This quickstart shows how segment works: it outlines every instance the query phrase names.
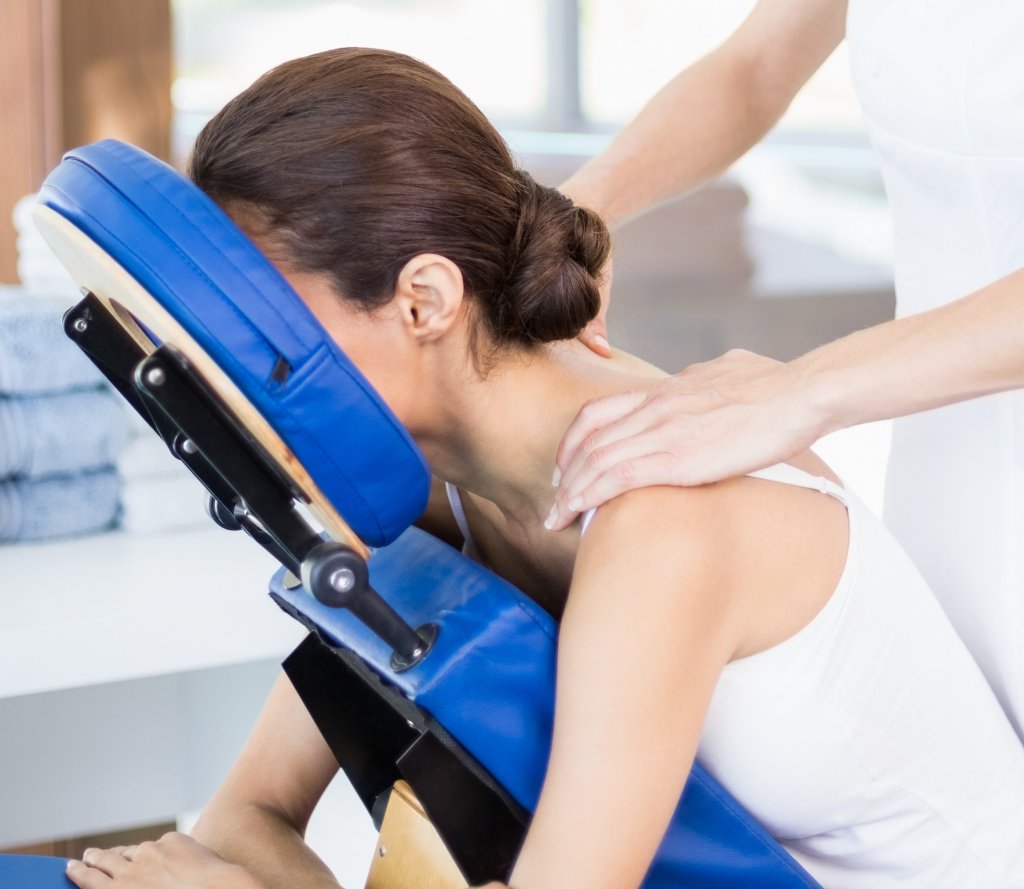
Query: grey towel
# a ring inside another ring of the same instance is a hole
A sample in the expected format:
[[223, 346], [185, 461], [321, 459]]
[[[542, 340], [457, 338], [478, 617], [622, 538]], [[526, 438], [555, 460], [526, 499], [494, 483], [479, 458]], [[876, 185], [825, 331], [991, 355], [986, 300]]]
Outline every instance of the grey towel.
[[57, 476], [44, 479], [0, 481], [0, 542], [36, 541], [91, 533], [111, 528], [118, 516], [120, 483], [116, 470], [109, 468], [72, 476]]
[[97, 468], [113, 465], [129, 441], [130, 423], [126, 408], [112, 390], [104, 388], [56, 395], [43, 395], [26, 398], [0, 398], [0, 478], [11, 476], [38, 478], [44, 476]]
[[25, 296], [13, 288], [0, 292], [0, 394], [26, 395], [58, 392], [98, 386], [104, 378], [75, 344], [66, 337], [62, 328], [62, 316], [69, 304], [66, 299], [36, 295]]

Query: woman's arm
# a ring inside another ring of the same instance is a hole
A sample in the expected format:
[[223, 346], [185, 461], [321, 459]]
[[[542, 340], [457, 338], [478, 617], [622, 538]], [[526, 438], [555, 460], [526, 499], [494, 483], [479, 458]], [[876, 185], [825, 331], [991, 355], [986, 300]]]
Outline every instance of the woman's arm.
[[683, 71], [658, 92], [605, 150], [564, 183], [561, 189], [578, 203], [596, 209], [613, 228], [658, 203], [692, 189], [725, 170], [775, 125], [798, 91], [841, 41], [845, 30], [846, 0], [760, 0], [748, 18], [725, 43]]
[[251, 735], [226, 779], [205, 807], [192, 835], [225, 859], [243, 866], [266, 889], [338, 889], [338, 884], [326, 866], [304, 842], [303, 835], [315, 805], [338, 770], [337, 762], [289, 680], [283, 674], [275, 685]]
[[705, 713], [720, 671], [735, 651], [739, 608], [730, 592], [729, 561], [718, 550], [726, 528], [718, 524], [707, 493], [651, 489], [628, 495], [605, 508], [595, 518], [582, 543], [559, 638], [554, 740], [547, 776], [537, 810], [509, 885], [517, 889], [564, 889], [573, 885], [593, 889], [626, 889], [640, 885], [676, 807], [695, 754]]
[[246, 745], [227, 778], [206, 807], [194, 831], [195, 839], [172, 832], [157, 841], [107, 850], [87, 849], [81, 862], [69, 863], [68, 878], [81, 889], [302, 889], [340, 889], [329, 870], [303, 841], [303, 834], [313, 810], [339, 766], [288, 680], [283, 675], [277, 682]]
[[751, 471], [790, 458], [828, 432], [870, 421], [898, 417], [997, 392], [1024, 388], [1024, 272], [1023, 268], [962, 299], [923, 313], [889, 322], [847, 336], [785, 364], [737, 351], [657, 383], [648, 391], [598, 400], [586, 406], [567, 431], [556, 459], [561, 472], [554, 529], [568, 525], [578, 513], [636, 487], [653, 484], [698, 485]]

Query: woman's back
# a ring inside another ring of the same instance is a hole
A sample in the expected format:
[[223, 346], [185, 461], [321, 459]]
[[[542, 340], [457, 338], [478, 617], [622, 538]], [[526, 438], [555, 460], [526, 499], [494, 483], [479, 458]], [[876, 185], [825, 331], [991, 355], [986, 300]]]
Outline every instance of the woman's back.
[[828, 604], [805, 628], [777, 646], [725, 666], [706, 718], [699, 753], [702, 762], [824, 886], [860, 887], [909, 886], [925, 888], [1024, 887], [1024, 751], [984, 679], [921, 576], [884, 527], [855, 496], [848, 495], [851, 544], [843, 574]]
[[[749, 527], [735, 529], [735, 559], [760, 566], [765, 586], [749, 600], [770, 634], [783, 640], [731, 661], [722, 672], [705, 721], [699, 751], [700, 762], [825, 886], [870, 887], [897, 885], [925, 889], [1024, 886], [1024, 752], [987, 684], [918, 572], [880, 522], [856, 498], [831, 481], [785, 465], [764, 471], [764, 481], [741, 480], [716, 494], [748, 502]], [[839, 532], [831, 521], [842, 500], [849, 512], [849, 545], [830, 590], [818, 601], [803, 571], [804, 563], [816, 563], [811, 573], [832, 570], [814, 548], [830, 547]], [[477, 534], [470, 530], [458, 492], [448, 490], [469, 547], [475, 550]], [[493, 549], [493, 531], [476, 501], [468, 512]], [[795, 594], [787, 601], [779, 595], [778, 581], [788, 573]], [[756, 536], [764, 535], [767, 553], [754, 553]], [[806, 550], [803, 560], [785, 549], [802, 543]], [[797, 527], [796, 533], [770, 527], [773, 522]], [[811, 455], [803, 464], [824, 466]]]

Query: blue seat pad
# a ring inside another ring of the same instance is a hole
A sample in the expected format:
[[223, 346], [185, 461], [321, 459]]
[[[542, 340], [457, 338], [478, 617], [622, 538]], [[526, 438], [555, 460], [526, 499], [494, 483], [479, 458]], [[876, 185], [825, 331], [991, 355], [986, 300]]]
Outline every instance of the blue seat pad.
[[[370, 561], [370, 581], [412, 624], [435, 623], [441, 628], [435, 648], [422, 663], [398, 675], [389, 669], [390, 649], [348, 612], [323, 605], [303, 588], [286, 589], [281, 571], [271, 581], [271, 593], [324, 632], [325, 637], [359, 655], [369, 666], [433, 716], [522, 806], [532, 811], [538, 799], [548, 759], [553, 723], [557, 626], [550, 616], [514, 587], [427, 533], [411, 528], [389, 546], [375, 551]], [[645, 889], [712, 887], [777, 889], [818, 885], [742, 808], [698, 763], [694, 766], [669, 829], [644, 884]]]
[[66, 875], [67, 859], [41, 856], [0, 854], [0, 888], [5, 889], [76, 889]]
[[[373, 547], [395, 539], [425, 509], [430, 485], [430, 472], [416, 444], [372, 387], [312, 315], [280, 273], [212, 200], [170, 167], [132, 146], [111, 139], [69, 152], [40, 188], [40, 202], [65, 217], [106, 251], [191, 335], [258, 409], [300, 461], [322, 492], [357, 534]], [[282, 359], [291, 370], [282, 383], [275, 380]]]

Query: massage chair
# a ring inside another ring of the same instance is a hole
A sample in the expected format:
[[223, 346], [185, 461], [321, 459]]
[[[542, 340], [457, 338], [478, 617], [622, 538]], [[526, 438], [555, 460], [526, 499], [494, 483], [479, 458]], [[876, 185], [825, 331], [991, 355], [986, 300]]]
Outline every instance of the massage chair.
[[[507, 879], [540, 792], [552, 733], [557, 622], [526, 595], [446, 544], [412, 526], [426, 506], [431, 473], [413, 439], [268, 260], [211, 200], [174, 170], [131, 145], [109, 140], [69, 152], [43, 185], [34, 219], [50, 245], [80, 285], [84, 297], [64, 316], [65, 331], [208, 491], [210, 518], [227, 530], [245, 532], [281, 562], [269, 593], [285, 612], [309, 628], [305, 641], [283, 662], [285, 671], [382, 834], [366, 885], [375, 889], [457, 887]], [[697, 762], [643, 886], [784, 889], [818, 885]], [[60, 859], [0, 855], [0, 886], [39, 889], [68, 885]]]

